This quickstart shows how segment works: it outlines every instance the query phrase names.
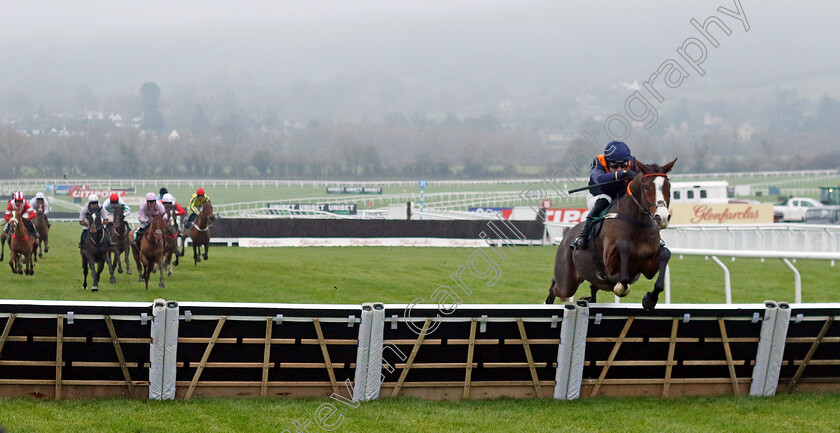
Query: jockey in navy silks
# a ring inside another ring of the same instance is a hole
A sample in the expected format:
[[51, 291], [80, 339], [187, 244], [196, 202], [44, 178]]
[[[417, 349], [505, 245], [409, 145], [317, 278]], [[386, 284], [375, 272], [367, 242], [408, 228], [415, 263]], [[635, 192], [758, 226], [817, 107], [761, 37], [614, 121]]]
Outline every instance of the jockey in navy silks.
[[[590, 194], [587, 199], [587, 205], [589, 212], [586, 218], [584, 226], [579, 235], [571, 245], [572, 249], [586, 248], [591, 230], [593, 221], [603, 212], [608, 209], [612, 201], [624, 195], [628, 184], [636, 176], [638, 168], [635, 159], [631, 154], [629, 147], [624, 142], [612, 141], [606, 146], [604, 153], [595, 157], [591, 166], [589, 185], [599, 185], [590, 188]], [[610, 181], [614, 183], [600, 185]]]

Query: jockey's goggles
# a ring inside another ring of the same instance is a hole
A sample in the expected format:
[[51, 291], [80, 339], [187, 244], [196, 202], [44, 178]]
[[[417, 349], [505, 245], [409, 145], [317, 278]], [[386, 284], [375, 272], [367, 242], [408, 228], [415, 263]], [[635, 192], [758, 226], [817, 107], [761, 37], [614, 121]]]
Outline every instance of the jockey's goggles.
[[627, 167], [628, 161], [608, 161], [607, 163], [608, 167], [614, 169], [619, 168], [623, 168]]

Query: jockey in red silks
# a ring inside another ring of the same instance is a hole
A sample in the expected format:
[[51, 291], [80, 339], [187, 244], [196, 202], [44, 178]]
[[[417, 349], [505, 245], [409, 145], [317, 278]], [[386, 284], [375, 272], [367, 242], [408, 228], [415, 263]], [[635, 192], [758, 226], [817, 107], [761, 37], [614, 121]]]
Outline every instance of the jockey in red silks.
[[175, 200], [173, 194], [165, 193], [162, 199], [162, 203], [167, 210], [171, 207], [174, 207], [176, 216], [183, 216], [186, 212], [184, 208], [179, 204]]
[[25, 199], [24, 194], [20, 191], [18, 191], [13, 194], [12, 200], [9, 201], [4, 217], [7, 224], [4, 228], [4, 232], [8, 233], [9, 229], [8, 223], [10, 220], [12, 211], [16, 211], [20, 213], [24, 223], [31, 236], [38, 238], [37, 230], [35, 228], [31, 220], [35, 218], [36, 214], [30, 205]]

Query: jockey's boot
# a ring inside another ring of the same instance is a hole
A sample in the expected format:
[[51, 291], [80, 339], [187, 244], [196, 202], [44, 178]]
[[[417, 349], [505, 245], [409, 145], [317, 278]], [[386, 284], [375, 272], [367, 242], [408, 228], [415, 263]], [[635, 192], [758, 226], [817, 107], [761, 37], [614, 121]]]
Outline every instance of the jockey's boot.
[[138, 248], [141, 246], [141, 241], [143, 234], [144, 236], [145, 228], [143, 227], [140, 228], [139, 227], [135, 233], [135, 236], [134, 241]]
[[44, 218], [48, 228], [51, 227], [51, 222], [49, 222], [48, 217], [47, 215], [44, 215]]
[[587, 217], [583, 228], [576, 239], [572, 243], [570, 246], [573, 250], [580, 249], [584, 249], [588, 244], [588, 240], [591, 230], [593, 220], [591, 217]]
[[607, 199], [597, 199], [595, 202], [587, 217], [583, 228], [577, 238], [572, 243], [570, 246], [573, 250], [586, 248], [588, 243], [589, 238], [594, 220], [605, 210], [609, 207], [610, 203]]
[[30, 235], [31, 236], [39, 240], [39, 236], [37, 231], [34, 226], [34, 224], [28, 219], [23, 221]]
[[78, 246], [81, 249], [83, 246], [85, 239], [86, 235], [88, 232], [88, 230], [82, 230], [82, 232], [80, 236], [80, 240]]

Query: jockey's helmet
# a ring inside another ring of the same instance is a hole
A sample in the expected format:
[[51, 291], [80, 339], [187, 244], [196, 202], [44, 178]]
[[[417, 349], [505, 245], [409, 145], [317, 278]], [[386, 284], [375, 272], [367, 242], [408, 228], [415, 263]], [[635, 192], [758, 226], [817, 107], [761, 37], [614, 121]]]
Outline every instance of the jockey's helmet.
[[146, 201], [156, 201], [157, 197], [155, 193], [151, 192], [150, 192], [146, 194]]
[[612, 141], [605, 147], [604, 153], [606, 161], [610, 162], [626, 164], [632, 157], [629, 147], [624, 142], [618, 141]]
[[202, 196], [206, 193], [205, 192], [203, 188], [198, 188], [196, 192], [197, 195]]
[[91, 194], [88, 198], [88, 203], [98, 203], [99, 199], [97, 195], [95, 194]]
[[116, 193], [112, 193], [109, 198], [111, 202], [113, 202], [115, 203], [119, 201], [119, 195]]
[[176, 200], [174, 200], [174, 196], [171, 194], [168, 193], [164, 194], [162, 198], [162, 202], [167, 203], [172, 203]]
[[38, 199], [44, 199], [45, 197], [43, 193], [41, 192], [37, 192], [35, 198]]
[[13, 198], [16, 201], [21, 201], [25, 200], [24, 195], [22, 191], [18, 191], [14, 193]]
[[165, 187], [161, 187], [159, 191], [159, 196], [163, 197], [164, 195], [168, 193], [168, 191]]

